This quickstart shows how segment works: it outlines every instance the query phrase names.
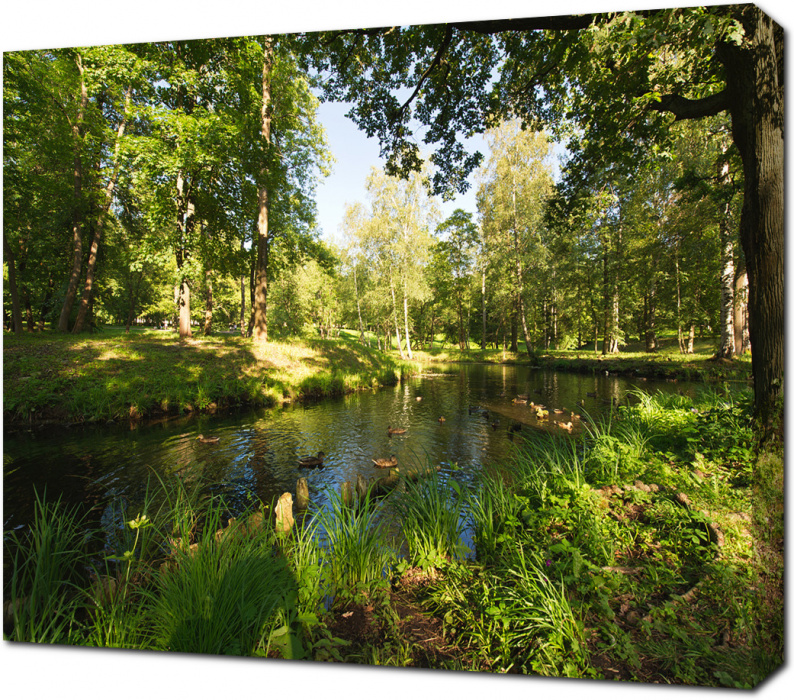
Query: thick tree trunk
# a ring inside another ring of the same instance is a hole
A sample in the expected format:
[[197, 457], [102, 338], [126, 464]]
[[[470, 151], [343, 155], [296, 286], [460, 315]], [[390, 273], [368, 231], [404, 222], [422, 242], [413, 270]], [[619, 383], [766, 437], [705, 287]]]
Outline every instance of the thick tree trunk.
[[745, 186], [740, 232], [749, 283], [749, 324], [754, 382], [756, 415], [765, 438], [775, 429], [777, 401], [783, 389], [784, 357], [784, 143], [783, 136], [784, 114], [783, 87], [783, 31], [754, 4], [741, 7], [741, 17], [747, 37], [740, 46], [725, 44], [719, 47], [718, 56], [726, 68], [726, 80], [730, 103], [733, 137], [742, 158]]
[[[253, 313], [253, 337], [256, 342], [268, 342], [267, 312], [268, 274], [268, 265], [270, 238], [269, 225], [269, 194], [267, 182], [268, 176], [267, 165], [262, 166], [258, 191], [257, 253], [254, 308]], [[274, 57], [273, 40], [271, 36], [264, 39], [264, 55], [262, 75], [261, 138], [267, 150], [271, 144], [271, 129], [272, 113], [271, 82]]]
[[183, 279], [178, 289], [178, 329], [180, 339], [192, 336], [190, 304], [190, 288], [187, 280]]
[[81, 55], [76, 53], [76, 63], [80, 78], [80, 106], [72, 127], [73, 171], [72, 233], [72, 265], [64, 301], [58, 323], [58, 331], [66, 333], [69, 329], [69, 320], [76, 295], [81, 272], [83, 244], [82, 239], [82, 223], [83, 213], [82, 190], [83, 171], [82, 164], [82, 153], [85, 111], [88, 103], [88, 95], [84, 77], [84, 71]]
[[81, 298], [77, 317], [73, 329], [75, 333], [81, 332], [85, 328], [89, 307], [89, 302], [92, 297], [96, 268], [98, 250], [101, 239], [106, 218], [113, 200], [113, 194], [120, 170], [120, 148], [125, 129], [130, 107], [131, 87], [127, 87], [125, 99], [125, 112], [117, 130], [114, 152], [113, 170], [104, 190], [103, 202], [95, 226], [87, 264], [86, 279]]

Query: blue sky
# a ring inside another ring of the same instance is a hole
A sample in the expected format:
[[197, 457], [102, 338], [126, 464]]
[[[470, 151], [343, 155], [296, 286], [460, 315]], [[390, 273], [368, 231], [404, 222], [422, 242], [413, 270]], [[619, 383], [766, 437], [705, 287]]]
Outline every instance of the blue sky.
[[[372, 167], [383, 168], [383, 162], [379, 156], [379, 146], [377, 138], [369, 138], [345, 115], [349, 107], [341, 103], [325, 103], [320, 106], [319, 117], [325, 128], [330, 147], [336, 159], [332, 174], [319, 185], [317, 192], [318, 217], [324, 240], [342, 245], [343, 241], [339, 231], [346, 205], [356, 202], [366, 203], [365, 180]], [[457, 207], [476, 213], [475, 188], [473, 184], [468, 191], [449, 202], [440, 203], [444, 218]], [[482, 137], [470, 141], [472, 148], [477, 149], [487, 156], [487, 148]]]

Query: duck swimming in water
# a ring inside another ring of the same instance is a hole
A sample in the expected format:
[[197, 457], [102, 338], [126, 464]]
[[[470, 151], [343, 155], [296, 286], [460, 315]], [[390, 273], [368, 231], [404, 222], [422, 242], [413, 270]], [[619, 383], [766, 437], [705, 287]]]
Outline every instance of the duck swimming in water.
[[302, 457], [298, 459], [299, 466], [308, 468], [322, 466], [324, 459], [324, 454], [321, 450], [316, 456], [312, 456]]
[[220, 437], [214, 436], [210, 437], [206, 437], [201, 434], [195, 438], [200, 442], [204, 444], [216, 444], [220, 442]]
[[393, 455], [389, 458], [385, 458], [373, 459], [372, 461], [375, 466], [379, 468], [392, 468], [397, 466], [397, 458]]

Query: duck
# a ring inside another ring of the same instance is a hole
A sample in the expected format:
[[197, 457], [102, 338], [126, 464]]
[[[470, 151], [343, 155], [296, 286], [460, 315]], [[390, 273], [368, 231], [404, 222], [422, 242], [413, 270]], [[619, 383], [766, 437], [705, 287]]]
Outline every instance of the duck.
[[512, 401], [513, 404], [527, 404], [527, 399], [518, 398], [514, 398]]
[[322, 466], [324, 459], [325, 454], [321, 451], [315, 456], [300, 457], [298, 460], [300, 467], [313, 467]]
[[521, 399], [527, 399], [529, 398], [528, 394], [518, 394], [517, 396], [516, 394], [516, 398]]
[[558, 423], [557, 426], [568, 431], [572, 431], [573, 426], [571, 422], [566, 423]]
[[392, 454], [390, 458], [386, 458], [372, 459], [373, 464], [379, 468], [392, 468], [397, 466], [397, 458]]
[[446, 420], [447, 419], [443, 416], [441, 416], [440, 418], [439, 416], [438, 422], [443, 425], [443, 424]]
[[570, 418], [574, 420], [577, 420], [581, 418], [581, 416], [572, 411], [570, 415]]
[[406, 429], [402, 428], [392, 428], [390, 425], [387, 430], [388, 436], [395, 435], [405, 434], [407, 432]]
[[553, 411], [554, 414], [561, 414], [565, 412], [565, 409], [563, 408], [554, 408]]
[[196, 439], [200, 442], [204, 444], [215, 444], [219, 443], [221, 437], [214, 436], [206, 437], [202, 434], [199, 434]]

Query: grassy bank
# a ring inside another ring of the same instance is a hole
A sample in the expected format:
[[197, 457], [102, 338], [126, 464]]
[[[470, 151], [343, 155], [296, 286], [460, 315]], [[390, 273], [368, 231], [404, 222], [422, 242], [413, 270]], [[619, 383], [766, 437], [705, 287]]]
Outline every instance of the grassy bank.
[[168, 414], [207, 412], [238, 406], [270, 406], [285, 401], [336, 395], [377, 386], [397, 383], [403, 375], [417, 370], [417, 366], [400, 361], [351, 340], [338, 339], [332, 341], [297, 339], [289, 342], [260, 344], [233, 335], [201, 336], [181, 342], [172, 332], [136, 329], [125, 335], [122, 329], [109, 328], [89, 336], [46, 334], [3, 335], [3, 419], [8, 423], [53, 421], [76, 422], [129, 418], [135, 419]]
[[479, 349], [461, 350], [453, 345], [413, 353], [414, 360], [424, 364], [435, 363], [480, 362], [530, 365], [563, 371], [585, 373], [607, 372], [614, 374], [653, 379], [677, 379], [697, 381], [746, 380], [751, 376], [751, 357], [749, 353], [732, 360], [715, 360], [713, 340], [703, 340], [695, 344], [695, 352], [691, 354], [680, 354], [675, 339], [662, 339], [658, 353], [645, 353], [639, 343], [625, 345], [617, 355], [604, 355], [592, 349], [568, 350], [536, 350], [531, 353], [505, 351], [497, 349]]
[[[608, 422], [596, 424], [578, 441], [545, 435], [524, 439], [511, 462], [482, 474], [470, 485], [431, 470], [430, 477], [392, 490], [383, 501], [362, 496], [354, 509], [333, 498], [320, 511], [311, 507], [287, 535], [276, 531], [270, 509], [261, 505], [227, 523], [223, 503], [208, 500], [207, 489], [175, 479], [154, 484], [145, 502], [119, 514], [113, 531], [86, 539], [84, 515], [43, 504], [30, 534], [12, 533], [6, 539], [5, 638], [17, 640], [467, 670], [752, 688], [781, 663], [782, 608], [769, 599], [770, 588], [753, 552], [756, 533], [751, 516], [753, 440], [748, 397], [737, 402], [712, 393], [698, 397], [637, 395]], [[384, 519], [384, 505], [399, 516], [398, 542]], [[782, 504], [782, 485], [770, 478], [765, 484]], [[476, 551], [464, 547], [464, 530]]]

